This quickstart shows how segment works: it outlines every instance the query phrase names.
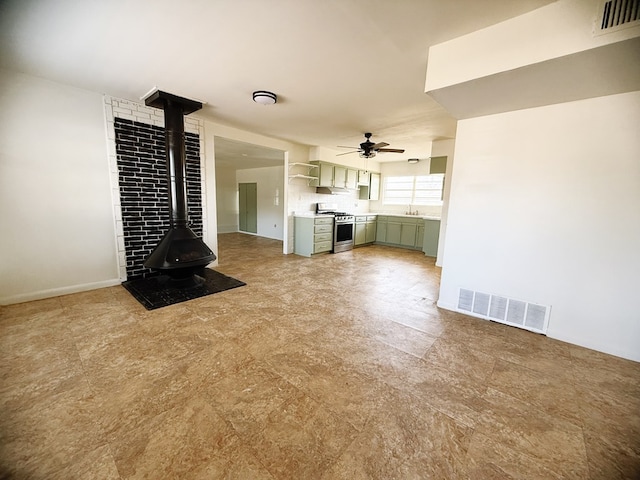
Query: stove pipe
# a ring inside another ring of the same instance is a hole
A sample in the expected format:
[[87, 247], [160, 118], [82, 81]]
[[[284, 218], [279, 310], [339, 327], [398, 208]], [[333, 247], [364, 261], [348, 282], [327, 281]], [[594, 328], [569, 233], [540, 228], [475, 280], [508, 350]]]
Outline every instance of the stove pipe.
[[170, 227], [163, 238], [144, 262], [144, 267], [164, 273], [173, 279], [188, 279], [212, 262], [216, 257], [209, 247], [188, 227], [185, 139], [184, 130], [184, 116], [202, 108], [202, 103], [160, 91], [156, 91], [145, 98], [145, 105], [163, 109], [165, 122], [165, 145], [170, 215]]

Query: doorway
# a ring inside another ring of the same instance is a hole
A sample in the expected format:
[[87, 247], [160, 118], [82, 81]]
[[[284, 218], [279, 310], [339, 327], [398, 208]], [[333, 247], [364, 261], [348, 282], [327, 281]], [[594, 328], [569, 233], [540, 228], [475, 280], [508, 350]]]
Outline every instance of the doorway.
[[[216, 136], [214, 138], [217, 233], [225, 233], [240, 232], [283, 241], [283, 253], [286, 253], [285, 246], [289, 218], [286, 211], [287, 183], [286, 167], [287, 155], [285, 151], [232, 139]], [[239, 184], [256, 184], [255, 199], [256, 207], [254, 208], [253, 191], [248, 191]], [[251, 206], [248, 211], [245, 202], [248, 198]]]
[[257, 234], [257, 183], [238, 183], [239, 199], [239, 231]]

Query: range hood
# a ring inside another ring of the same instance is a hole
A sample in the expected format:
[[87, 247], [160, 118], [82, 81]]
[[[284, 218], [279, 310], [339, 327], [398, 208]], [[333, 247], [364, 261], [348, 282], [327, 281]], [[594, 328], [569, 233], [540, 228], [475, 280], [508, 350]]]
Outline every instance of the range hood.
[[352, 192], [348, 189], [343, 187], [316, 187], [316, 193], [320, 194], [339, 195], [348, 195]]

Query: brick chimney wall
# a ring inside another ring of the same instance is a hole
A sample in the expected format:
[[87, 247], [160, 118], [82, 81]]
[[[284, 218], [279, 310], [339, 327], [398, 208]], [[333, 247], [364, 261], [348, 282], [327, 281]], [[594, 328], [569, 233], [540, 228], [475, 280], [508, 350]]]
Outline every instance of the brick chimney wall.
[[[153, 276], [159, 274], [143, 267], [143, 262], [160, 240], [169, 227], [169, 211], [164, 140], [164, 116], [161, 110], [127, 101], [105, 97], [105, 110], [107, 121], [107, 132], [110, 142], [110, 156], [115, 214], [118, 236], [118, 254], [121, 280], [131, 280]], [[201, 176], [201, 123], [187, 117], [185, 123], [186, 176], [190, 227], [199, 236], [203, 236], [203, 190]]]

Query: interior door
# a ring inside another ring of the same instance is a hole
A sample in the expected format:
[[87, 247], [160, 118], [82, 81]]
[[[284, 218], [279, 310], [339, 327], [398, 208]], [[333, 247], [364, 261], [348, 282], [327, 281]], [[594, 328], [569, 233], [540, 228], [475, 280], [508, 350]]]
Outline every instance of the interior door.
[[239, 183], [239, 230], [244, 232], [253, 233], [257, 233], [257, 183]]

